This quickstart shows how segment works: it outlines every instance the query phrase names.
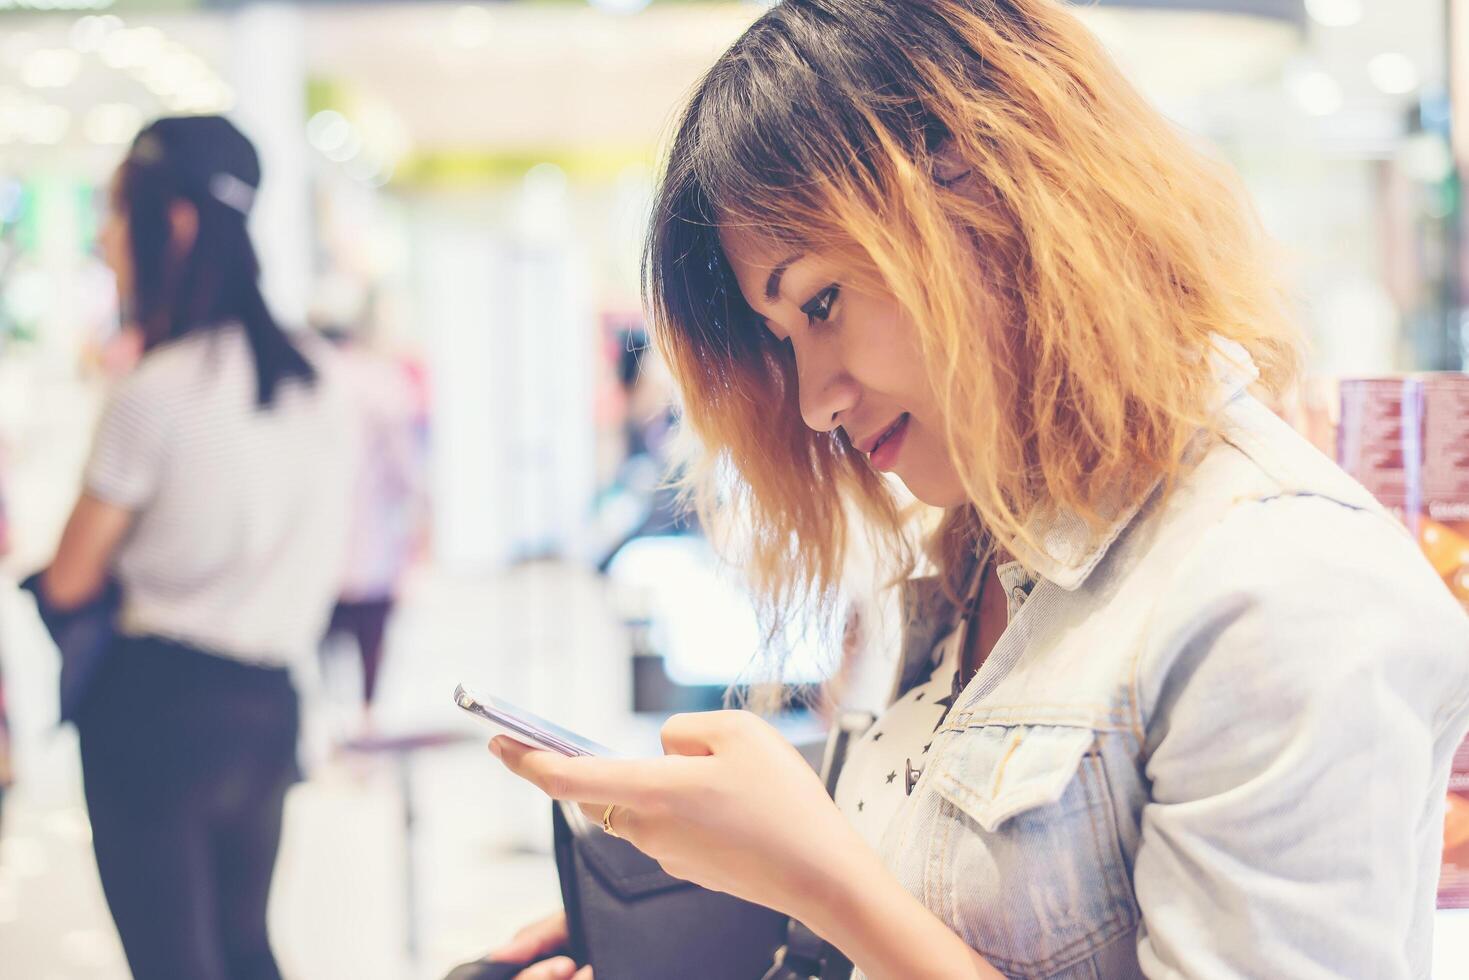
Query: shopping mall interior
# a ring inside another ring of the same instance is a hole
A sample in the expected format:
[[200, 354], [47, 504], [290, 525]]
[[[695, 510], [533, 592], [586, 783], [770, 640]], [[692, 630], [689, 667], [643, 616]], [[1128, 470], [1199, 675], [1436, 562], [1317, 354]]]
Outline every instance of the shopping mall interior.
[[[656, 750], [659, 723], [673, 711], [717, 705], [726, 686], [758, 677], [761, 628], [741, 581], [668, 507], [661, 450], [673, 421], [668, 383], [647, 348], [639, 269], [657, 162], [678, 108], [703, 71], [769, 4], [728, 0], [507, 0], [487, 3], [338, 0], [0, 0], [0, 666], [8, 745], [0, 836], [0, 975], [39, 980], [117, 980], [131, 976], [98, 879], [75, 731], [58, 723], [58, 655], [19, 581], [50, 561], [77, 493], [100, 407], [139, 356], [98, 242], [113, 172], [142, 126], [159, 115], [226, 113], [259, 147], [265, 181], [250, 220], [269, 304], [283, 324], [342, 337], [373, 356], [398, 427], [400, 495], [391, 506], [392, 601], [374, 703], [362, 707], [363, 668], [350, 635], [329, 636], [317, 661], [300, 671], [303, 780], [291, 790], [269, 912], [274, 949], [286, 977], [437, 980], [559, 904], [547, 801], [487, 755], [484, 729], [451, 703], [456, 683], [491, 690], [611, 745]], [[1337, 454], [1343, 381], [1463, 370], [1469, 354], [1469, 256], [1461, 179], [1469, 153], [1469, 3], [1450, 0], [1101, 0], [1076, 6], [1131, 80], [1175, 123], [1238, 170], [1280, 252], [1311, 352], [1292, 416], [1328, 454]], [[1439, 909], [1434, 976], [1469, 976], [1469, 909]], [[829, 648], [795, 629], [787, 680], [814, 686], [835, 670]], [[792, 711], [779, 722], [794, 735], [821, 728], [820, 711]], [[879, 698], [887, 686], [877, 657], [853, 695]]]

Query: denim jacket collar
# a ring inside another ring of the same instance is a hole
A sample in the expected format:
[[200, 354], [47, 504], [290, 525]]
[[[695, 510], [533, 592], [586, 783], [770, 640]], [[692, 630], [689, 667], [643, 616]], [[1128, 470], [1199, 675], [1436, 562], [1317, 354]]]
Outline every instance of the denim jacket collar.
[[[1103, 499], [1098, 508], [1104, 522], [1098, 532], [1080, 516], [1067, 510], [1051, 507], [1040, 509], [1027, 523], [1029, 542], [1017, 541], [1014, 545], [1015, 558], [1038, 576], [1067, 591], [1074, 591], [1084, 583], [1115, 541], [1159, 485], [1159, 479], [1146, 492], [1127, 498], [1118, 491]], [[1215, 410], [1222, 410], [1259, 378], [1259, 373], [1245, 349], [1236, 343], [1215, 336], [1209, 355], [1219, 387]]]
[[[1014, 548], [1016, 559], [1038, 579], [1048, 581], [1068, 592], [1080, 588], [1155, 490], [1158, 485], [1128, 501], [1119, 494], [1099, 506], [1105, 522], [1098, 534], [1080, 515], [1053, 507], [1039, 512], [1026, 523], [1034, 547], [1017, 542]], [[937, 576], [924, 576], [901, 583], [901, 604], [906, 622], [893, 696], [906, 689], [914, 672], [920, 670], [935, 645], [953, 625], [956, 613]], [[1244, 347], [1216, 336], [1209, 355], [1219, 382], [1217, 408], [1222, 410], [1242, 394], [1260, 375]]]

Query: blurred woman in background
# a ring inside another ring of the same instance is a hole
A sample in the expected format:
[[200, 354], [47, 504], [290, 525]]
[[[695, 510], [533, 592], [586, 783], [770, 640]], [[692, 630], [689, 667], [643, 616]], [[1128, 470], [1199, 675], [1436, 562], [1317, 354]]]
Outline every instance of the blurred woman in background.
[[349, 469], [353, 455], [350, 416], [326, 366], [287, 337], [263, 302], [247, 220], [261, 175], [251, 142], [220, 116], [159, 119], [140, 133], [114, 179], [100, 244], [117, 281], [123, 311], [143, 333], [145, 354], [106, 406], [77, 501], [53, 563], [41, 579], [43, 603], [60, 610], [84, 606], [113, 575], [123, 588], [117, 634], [77, 708], [86, 794], [101, 880], [133, 972], [140, 980], [278, 978], [266, 930], [266, 908], [287, 788], [297, 779], [298, 702], [289, 669], [313, 654], [336, 595], [345, 543]]

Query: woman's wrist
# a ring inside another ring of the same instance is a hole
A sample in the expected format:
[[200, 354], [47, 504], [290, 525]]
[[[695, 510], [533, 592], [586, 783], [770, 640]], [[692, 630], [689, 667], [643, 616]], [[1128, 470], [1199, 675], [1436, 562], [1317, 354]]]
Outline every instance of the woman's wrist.
[[874, 853], [865, 848], [861, 858], [834, 865], [795, 917], [844, 953], [870, 980], [909, 980], [971, 978], [989, 980], [1003, 976], [903, 887]]

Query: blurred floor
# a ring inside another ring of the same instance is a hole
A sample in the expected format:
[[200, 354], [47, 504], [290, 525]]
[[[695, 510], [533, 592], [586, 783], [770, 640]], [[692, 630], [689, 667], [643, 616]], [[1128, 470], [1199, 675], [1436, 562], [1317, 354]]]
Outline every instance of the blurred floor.
[[[559, 903], [549, 845], [547, 805], [538, 793], [506, 776], [484, 750], [484, 731], [451, 706], [450, 691], [462, 679], [563, 720], [610, 745], [651, 750], [656, 744], [656, 721], [627, 716], [628, 686], [624, 645], [597, 579], [567, 566], [539, 564], [478, 581], [425, 572], [411, 580], [391, 629], [375, 729], [380, 736], [458, 732], [467, 740], [452, 747], [423, 750], [406, 764], [413, 812], [417, 955], [409, 958], [402, 761], [343, 753], [337, 747], [361, 725], [353, 701], [359, 678], [349, 650], [334, 658], [308, 692], [308, 780], [292, 792], [270, 911], [276, 951], [289, 980], [437, 980], [455, 963], [477, 956]], [[19, 739], [20, 784], [6, 802], [0, 857], [0, 975], [31, 980], [127, 980], [128, 973], [95, 876], [73, 735], [49, 732], [42, 714], [54, 700], [54, 656], [35, 632], [21, 601], [11, 590], [0, 590], [0, 641]], [[1460, 979], [1469, 960], [1469, 913], [1439, 913], [1435, 977]]]

